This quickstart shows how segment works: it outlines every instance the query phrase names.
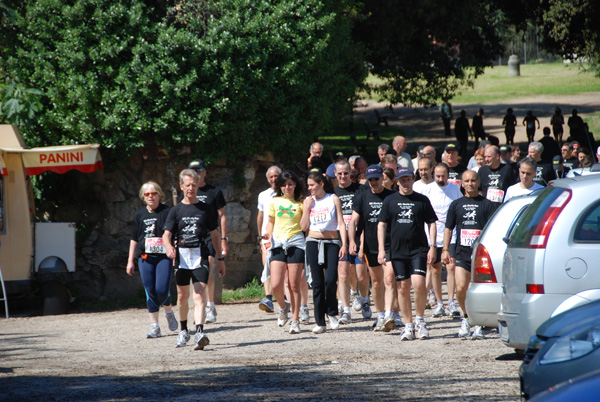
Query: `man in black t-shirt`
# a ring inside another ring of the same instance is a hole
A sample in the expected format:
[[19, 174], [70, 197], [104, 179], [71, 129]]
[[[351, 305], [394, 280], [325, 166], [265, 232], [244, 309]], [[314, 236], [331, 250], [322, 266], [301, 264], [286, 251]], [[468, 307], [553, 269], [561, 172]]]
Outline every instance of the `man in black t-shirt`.
[[445, 162], [448, 167], [448, 182], [454, 184], [460, 188], [460, 180], [462, 173], [466, 170], [466, 167], [459, 163], [458, 160], [459, 154], [456, 145], [451, 143], [446, 146], [445, 149], [446, 160]]
[[[218, 258], [225, 258], [228, 250], [227, 223], [225, 212], [225, 207], [226, 203], [221, 189], [205, 182], [207, 172], [206, 167], [203, 161], [198, 158], [190, 162], [189, 167], [197, 172], [198, 176], [198, 188], [196, 196], [197, 200], [208, 205], [214, 210], [217, 215], [218, 223], [220, 227], [221, 234], [219, 242], [223, 253], [218, 255]], [[217, 313], [214, 301], [215, 281], [216, 274], [214, 261], [216, 253], [212, 239], [208, 236], [209, 262], [211, 270], [207, 286], [207, 296], [206, 323], [212, 323], [216, 322]]]
[[353, 210], [351, 219], [349, 225], [349, 233], [356, 233], [357, 227], [362, 223], [364, 233], [358, 245], [354, 236], [350, 236], [349, 241], [350, 246], [349, 251], [351, 255], [357, 255], [359, 259], [366, 258], [371, 279], [373, 300], [378, 316], [377, 323], [374, 329], [379, 330], [383, 329], [384, 313], [384, 297], [383, 268], [377, 259], [378, 247], [377, 230], [378, 218], [384, 199], [394, 192], [383, 187], [382, 182], [383, 169], [378, 165], [371, 165], [367, 168], [366, 175], [370, 189], [357, 192], [353, 200]]
[[[471, 276], [471, 264], [472, 246], [493, 214], [497, 205], [480, 195], [479, 190], [480, 180], [477, 173], [473, 171], [465, 171], [462, 177], [462, 184], [465, 191], [465, 196], [453, 201], [450, 205], [447, 216], [442, 255], [443, 263], [449, 263], [451, 256], [449, 249], [453, 231], [456, 227], [456, 242], [455, 249], [456, 261], [455, 278], [457, 298], [464, 315], [459, 332], [459, 337], [467, 337], [470, 333], [470, 326], [468, 322], [468, 316], [465, 305], [465, 299]], [[483, 337], [479, 328], [474, 334], [475, 338]]]
[[[394, 328], [395, 324], [391, 316], [391, 308], [394, 297], [394, 279], [395, 277], [400, 307], [405, 326], [400, 340], [412, 340], [415, 336], [414, 331], [419, 339], [425, 339], [430, 337], [424, 319], [424, 313], [427, 295], [426, 284], [427, 264], [434, 264], [436, 256], [436, 247], [435, 240], [429, 245], [424, 228], [427, 224], [431, 240], [437, 237], [436, 225], [437, 217], [428, 197], [413, 191], [414, 176], [411, 170], [406, 168], [399, 168], [396, 177], [399, 191], [391, 195], [384, 200], [378, 219], [378, 262], [384, 265], [386, 296], [385, 300], [386, 314], [384, 326]], [[416, 321], [416, 331], [413, 326], [412, 308], [411, 301], [411, 283], [414, 290]], [[389, 242], [384, 241], [385, 237], [389, 237]]]
[[[175, 347], [185, 346], [189, 338], [187, 327], [189, 288], [190, 279], [192, 281], [194, 293], [194, 320], [196, 324], [195, 349], [201, 350], [210, 343], [203, 331], [203, 326], [205, 318], [206, 286], [209, 276], [207, 236], [213, 240], [217, 252], [221, 252], [215, 211], [207, 204], [200, 202], [195, 198], [198, 187], [198, 175], [193, 169], [184, 169], [179, 176], [180, 186], [184, 196], [182, 202], [171, 208], [164, 227], [163, 240], [166, 250], [167, 257], [173, 259], [177, 258], [176, 266], [177, 270], [175, 276], [178, 295], [178, 306], [181, 325], [181, 329]], [[225, 273], [225, 267], [224, 258], [219, 258], [218, 271], [222, 277]], [[177, 249], [173, 245], [173, 240], [177, 240]]]
[[551, 163], [548, 163], [542, 160], [541, 156], [544, 150], [544, 146], [538, 142], [531, 142], [528, 147], [528, 156], [534, 159], [536, 163], [536, 174], [533, 181], [545, 187], [547, 186], [550, 181], [556, 179], [556, 175]]
[[[349, 324], [351, 320], [350, 306], [351, 302], [356, 311], [361, 311], [364, 318], [371, 318], [371, 314], [368, 295], [369, 287], [368, 276], [365, 261], [358, 258], [358, 256], [348, 253], [348, 255], [338, 263], [338, 291], [344, 310], [339, 320], [340, 324]], [[335, 193], [341, 201], [343, 218], [348, 232], [349, 224], [352, 216], [353, 206], [353, 199], [360, 186], [358, 183], [353, 183], [350, 179], [350, 164], [345, 160], [341, 160], [335, 163], [335, 174], [339, 185], [334, 188]], [[359, 231], [348, 235], [354, 237], [356, 243], [360, 243], [360, 238], [362, 231], [359, 227]], [[359, 285], [360, 297], [357, 290], [357, 280]]]
[[507, 188], [518, 182], [518, 177], [513, 168], [506, 164], [501, 164], [500, 159], [500, 155], [498, 147], [493, 145], [487, 145], [484, 151], [484, 156], [486, 164], [479, 169], [479, 175], [481, 178], [482, 193], [484, 197], [493, 202], [498, 204], [502, 204]]

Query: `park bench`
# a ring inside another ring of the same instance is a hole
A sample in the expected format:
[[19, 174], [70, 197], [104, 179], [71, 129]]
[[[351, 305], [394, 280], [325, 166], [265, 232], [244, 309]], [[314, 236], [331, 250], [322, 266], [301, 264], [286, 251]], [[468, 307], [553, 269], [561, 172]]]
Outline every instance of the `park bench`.
[[370, 128], [367, 122], [368, 121], [363, 121], [367, 134], [367, 140], [371, 138], [372, 137], [380, 141], [381, 141], [380, 135], [379, 134], [381, 130], [380, 128]]
[[354, 146], [354, 152], [355, 154], [359, 154], [367, 158], [368, 154], [367, 149], [367, 142], [359, 141], [357, 139], [355, 135], [356, 134], [351, 133], [350, 136], [352, 142]]
[[379, 125], [382, 123], [386, 124], [385, 125], [385, 126], [389, 126], [388, 121], [388, 116], [381, 116], [376, 108], [374, 111], [377, 121], [377, 125]]

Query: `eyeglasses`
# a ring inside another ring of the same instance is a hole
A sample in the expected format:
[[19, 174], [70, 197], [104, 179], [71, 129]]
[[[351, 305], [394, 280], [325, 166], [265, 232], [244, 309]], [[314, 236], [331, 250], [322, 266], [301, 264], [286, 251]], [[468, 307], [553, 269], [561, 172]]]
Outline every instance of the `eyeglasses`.
[[153, 197], [157, 195], [159, 193], [155, 192], [147, 192], [149, 193], [144, 193], [144, 196], [147, 197], [153, 196]]

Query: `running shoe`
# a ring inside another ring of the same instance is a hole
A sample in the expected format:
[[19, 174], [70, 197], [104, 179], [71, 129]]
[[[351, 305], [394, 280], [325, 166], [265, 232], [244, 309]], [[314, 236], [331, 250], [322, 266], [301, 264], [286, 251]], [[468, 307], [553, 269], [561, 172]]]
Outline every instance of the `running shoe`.
[[433, 292], [429, 292], [427, 302], [425, 307], [426, 309], [430, 309], [434, 308], [435, 305], [436, 307], [436, 300], [435, 295]]
[[313, 333], [316, 334], [321, 334], [325, 332], [327, 327], [323, 326], [316, 325], [312, 330]]
[[376, 319], [374, 326], [374, 331], [377, 332], [384, 332], [385, 330], [385, 320], [383, 317]]
[[460, 314], [461, 315], [457, 307], [456, 308], [456, 304], [453, 303], [448, 305], [445, 311], [446, 313], [446, 315], [451, 316], [454, 318], [460, 318]]
[[149, 333], [147, 334], [147, 338], [159, 338], [161, 335], [160, 327], [159, 327], [158, 323], [152, 323], [151, 326]]
[[190, 336], [187, 330], [181, 330], [178, 335], [178, 337], [175, 346], [177, 348], [181, 347], [186, 346], [187, 342], [190, 338]]
[[406, 324], [403, 331], [401, 335], [401, 341], [406, 341], [415, 339], [414, 338], [413, 327], [412, 323], [407, 323], [409, 324]]
[[350, 324], [351, 322], [351, 313], [349, 312], [343, 312], [339, 321], [340, 324]]
[[425, 321], [419, 321], [421, 322], [417, 322], [416, 329], [417, 337], [420, 339], [425, 339], [429, 338], [429, 332], [426, 326], [426, 325]]
[[291, 334], [299, 334], [300, 332], [299, 324], [298, 321], [291, 321], [291, 324], [289, 332]]
[[404, 326], [401, 316], [399, 312], [393, 312], [393, 314], [392, 316], [395, 322], [397, 328], [400, 327]]
[[368, 319], [369, 319], [372, 317], [372, 313], [369, 302], [367, 301], [363, 303], [362, 304], [362, 314], [363, 318]]
[[280, 309], [279, 311], [278, 322], [278, 326], [281, 327], [285, 326], [289, 319], [288, 316], [289, 310], [290, 312], [290, 305], [286, 301], [286, 305], [284, 309]]
[[273, 313], [274, 311], [274, 309], [273, 302], [267, 298], [265, 298], [260, 301], [258, 306], [260, 310], [264, 311], [268, 313]]
[[209, 306], [206, 307], [206, 312], [205, 323], [215, 323], [217, 319], [217, 314], [216, 307], [214, 306], [207, 307]]
[[195, 345], [194, 350], [203, 350], [205, 346], [207, 346], [210, 342], [208, 337], [202, 332], [197, 332], [195, 336]]
[[301, 306], [299, 314], [299, 319], [300, 323], [307, 324], [309, 323], [310, 316], [309, 315], [309, 310], [308, 306]]
[[178, 323], [173, 311], [171, 311], [165, 314], [168, 324], [169, 330], [174, 331], [176, 331], [178, 328]]
[[485, 339], [485, 338], [482, 327], [480, 326], [475, 326], [472, 334], [471, 337], [472, 340], [481, 340]]
[[360, 297], [357, 293], [356, 295], [351, 296], [351, 304], [354, 310], [357, 311], [357, 312], [362, 310], [362, 305], [360, 301]]
[[329, 316], [329, 323], [330, 329], [335, 330], [337, 330], [339, 327], [339, 322], [336, 316]]
[[433, 317], [441, 317], [445, 315], [446, 315], [446, 311], [444, 308], [443, 304], [440, 302], [439, 304], [438, 302], [432, 314]]
[[470, 325], [467, 319], [466, 318], [462, 318], [461, 327], [458, 333], [458, 336], [461, 338], [465, 338], [469, 336], [470, 332]]
[[382, 331], [385, 332], [389, 332], [394, 329], [396, 328], [396, 324], [394, 318], [390, 317], [386, 319], [385, 319]]

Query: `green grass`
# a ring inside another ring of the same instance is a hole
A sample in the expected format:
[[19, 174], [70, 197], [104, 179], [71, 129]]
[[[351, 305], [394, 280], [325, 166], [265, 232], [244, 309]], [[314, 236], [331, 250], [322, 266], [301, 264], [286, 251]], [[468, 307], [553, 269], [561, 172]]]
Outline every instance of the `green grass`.
[[246, 301], [258, 301], [264, 297], [264, 287], [255, 276], [251, 281], [247, 283], [244, 287], [233, 290], [228, 290], [224, 289], [222, 293], [222, 301], [231, 303], [235, 302]]
[[452, 99], [453, 103], [461, 104], [466, 103], [475, 104], [495, 103], [516, 98], [549, 95], [570, 95], [585, 92], [600, 92], [600, 78], [589, 72], [584, 71], [578, 65], [557, 63], [522, 65], [520, 69], [521, 75], [517, 77], [509, 77], [507, 66], [499, 66], [486, 69], [484, 73], [476, 79], [474, 88], [465, 88], [461, 94]]

